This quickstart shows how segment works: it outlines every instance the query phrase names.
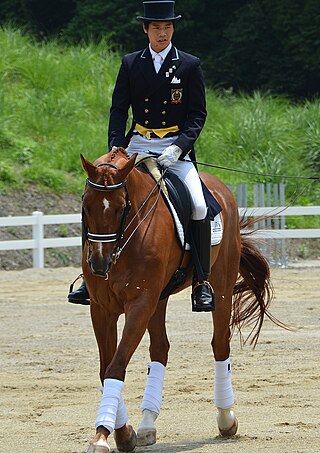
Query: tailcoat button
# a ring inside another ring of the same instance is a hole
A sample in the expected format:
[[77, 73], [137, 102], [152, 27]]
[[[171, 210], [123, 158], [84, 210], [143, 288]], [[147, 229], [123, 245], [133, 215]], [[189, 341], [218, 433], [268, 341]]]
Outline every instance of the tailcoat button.
[[143, 110], [146, 112], [144, 113], [149, 113], [149, 110], [147, 109]]
[[165, 127], [166, 123], [165, 120], [164, 122], [163, 120], [162, 125], [164, 125]]
[[166, 111], [162, 111], [162, 114], [165, 115], [166, 113]]
[[146, 125], [150, 123], [148, 122], [150, 121], [146, 120], [144, 122]]
[[145, 102], [149, 102], [149, 98], [145, 98]]
[[162, 102], [164, 103], [162, 104], [167, 104], [169, 102], [166, 100]]

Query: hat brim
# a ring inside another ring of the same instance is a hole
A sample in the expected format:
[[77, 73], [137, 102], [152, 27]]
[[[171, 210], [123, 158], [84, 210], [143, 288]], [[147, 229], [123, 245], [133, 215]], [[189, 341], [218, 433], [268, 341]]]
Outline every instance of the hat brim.
[[153, 18], [140, 16], [136, 17], [137, 21], [142, 22], [165, 22], [170, 21], [174, 22], [179, 20], [183, 17], [180, 15], [179, 15], [175, 17], [163, 18]]

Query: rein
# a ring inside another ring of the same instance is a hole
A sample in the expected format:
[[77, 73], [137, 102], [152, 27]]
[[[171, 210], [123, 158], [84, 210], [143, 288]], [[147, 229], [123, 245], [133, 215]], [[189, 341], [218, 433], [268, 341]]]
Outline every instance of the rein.
[[257, 176], [270, 177], [288, 179], [296, 179], [311, 180], [320, 181], [320, 177], [312, 176], [299, 176], [279, 175], [263, 173], [260, 173], [249, 171], [232, 168], [207, 163], [198, 161], [192, 161], [194, 164], [201, 165], [208, 167], [210, 167], [228, 171], [241, 173], [253, 175]]
[[149, 210], [134, 229], [132, 233], [131, 233], [126, 241], [119, 251], [119, 255], [124, 248], [141, 225], [149, 215], [155, 207], [159, 199], [160, 195], [162, 191], [161, 184], [164, 175], [164, 171], [160, 178], [155, 185], [141, 205], [138, 210], [124, 230], [125, 233], [127, 230], [141, 211], [156, 189], [158, 186], [159, 190], [158, 195], [155, 201]]

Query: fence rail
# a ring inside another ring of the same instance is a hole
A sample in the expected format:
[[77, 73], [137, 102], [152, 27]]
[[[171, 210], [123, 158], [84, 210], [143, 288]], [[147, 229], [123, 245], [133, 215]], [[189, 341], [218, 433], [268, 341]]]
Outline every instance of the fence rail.
[[[81, 214], [52, 215], [44, 215], [42, 212], [36, 211], [30, 216], [4, 217], [0, 217], [0, 227], [21, 226], [32, 226], [32, 239], [22, 240], [9, 240], [0, 241], [0, 251], [29, 249], [33, 249], [33, 267], [41, 268], [44, 267], [44, 249], [49, 248], [64, 247], [81, 246], [81, 237], [44, 238], [44, 226], [56, 224], [76, 224], [81, 222]], [[267, 207], [239, 208], [239, 212], [240, 216], [252, 217], [269, 216], [276, 219], [280, 217], [283, 218], [290, 216], [320, 215], [320, 206], [307, 206], [305, 207]], [[258, 238], [275, 239], [302, 238], [320, 238], [320, 229], [265, 229], [263, 228], [253, 234]]]

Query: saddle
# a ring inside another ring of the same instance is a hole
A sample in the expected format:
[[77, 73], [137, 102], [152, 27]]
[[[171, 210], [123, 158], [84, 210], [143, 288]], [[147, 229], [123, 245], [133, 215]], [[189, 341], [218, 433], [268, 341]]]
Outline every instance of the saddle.
[[[187, 267], [182, 267], [182, 263], [185, 251], [190, 249], [190, 239], [189, 226], [191, 214], [191, 200], [189, 191], [183, 180], [168, 168], [161, 182], [163, 198], [174, 220], [176, 232], [177, 236], [181, 243], [183, 251], [178, 268], [175, 272], [168, 284], [161, 293], [160, 300], [166, 298], [175, 290], [184, 284], [186, 280], [190, 262], [188, 263]], [[222, 224], [220, 214], [222, 210], [221, 206], [208, 189], [200, 178], [206, 203], [209, 211], [211, 222], [211, 235], [212, 239], [211, 244], [216, 245], [221, 242], [222, 234]], [[137, 165], [141, 167], [151, 175], [156, 182], [159, 182], [161, 175], [154, 158], [142, 155]]]

